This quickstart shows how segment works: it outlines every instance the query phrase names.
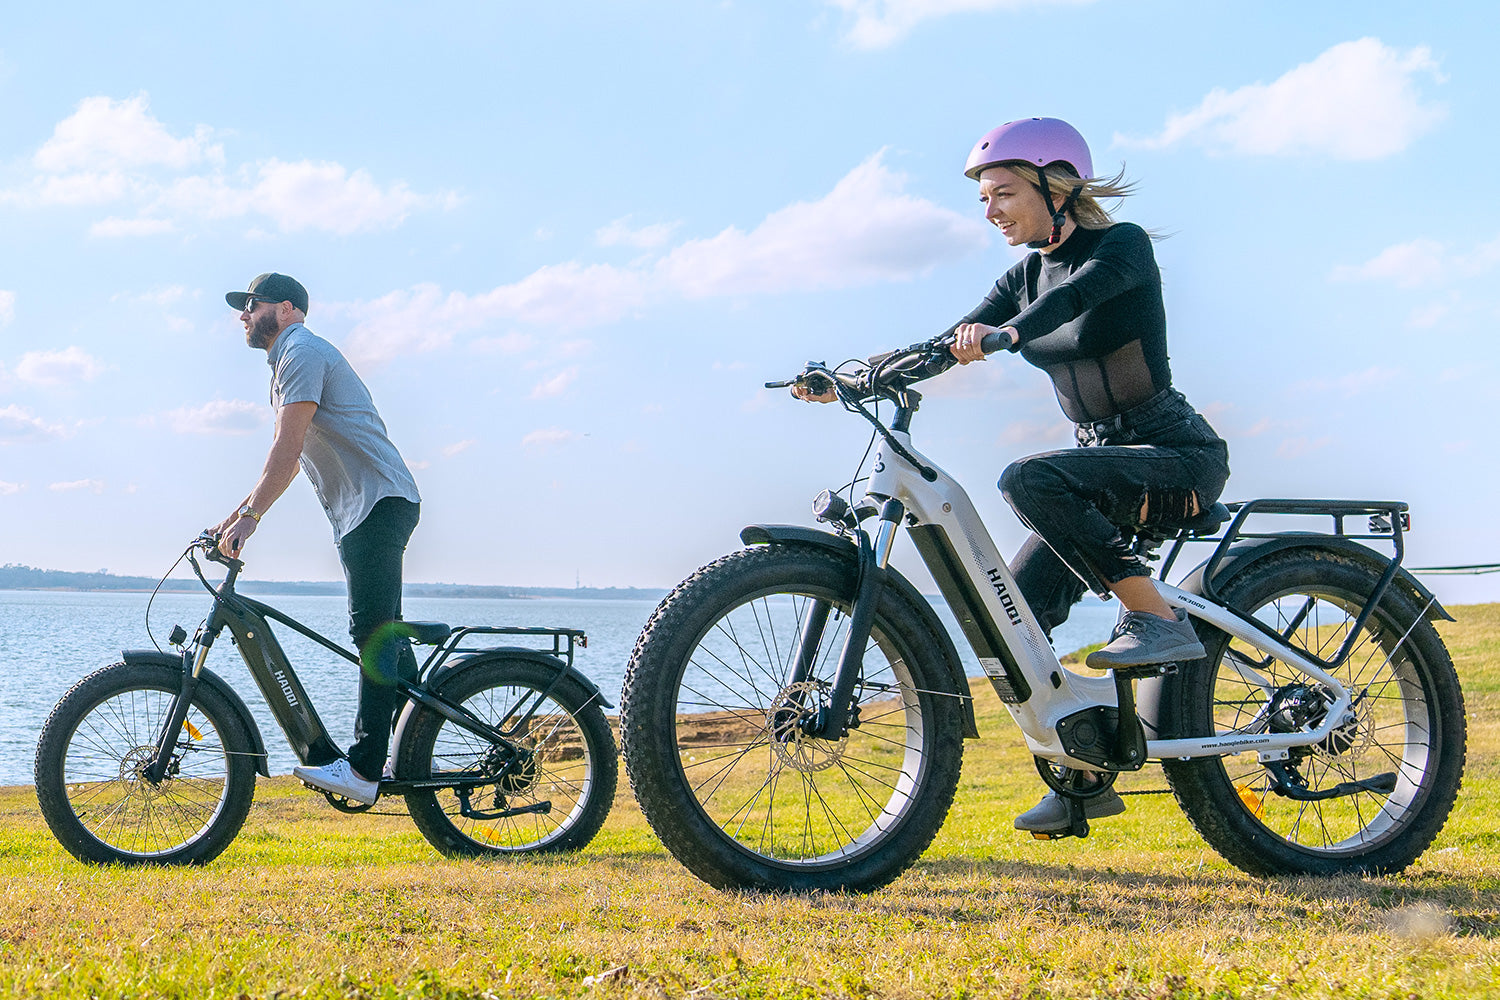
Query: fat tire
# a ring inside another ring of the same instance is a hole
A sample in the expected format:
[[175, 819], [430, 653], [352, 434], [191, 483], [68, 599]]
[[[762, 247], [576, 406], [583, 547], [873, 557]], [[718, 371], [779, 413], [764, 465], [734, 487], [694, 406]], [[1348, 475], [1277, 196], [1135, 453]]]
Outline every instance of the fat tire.
[[[1370, 620], [1390, 647], [1406, 636], [1389, 670], [1400, 668], [1407, 687], [1401, 698], [1402, 707], [1417, 716], [1416, 690], [1428, 709], [1423, 720], [1431, 735], [1415, 793], [1391, 829], [1373, 838], [1370, 844], [1311, 846], [1297, 842], [1257, 818], [1275, 798], [1242, 797], [1221, 758], [1164, 761], [1164, 769], [1176, 799], [1193, 826], [1222, 857], [1248, 873], [1262, 875], [1299, 875], [1388, 874], [1403, 871], [1427, 849], [1444, 825], [1460, 788], [1465, 761], [1466, 725], [1461, 689], [1449, 653], [1421, 606], [1407, 593], [1392, 585]], [[1219, 590], [1226, 605], [1249, 614], [1281, 595], [1313, 593], [1340, 600], [1356, 610], [1373, 590], [1379, 577], [1368, 565], [1329, 550], [1301, 549], [1278, 553], [1253, 563]], [[1172, 714], [1164, 718], [1166, 736], [1202, 736], [1211, 731], [1215, 680], [1230, 637], [1198, 620], [1197, 626], [1209, 656], [1167, 678], [1163, 702]], [[1378, 808], [1357, 836], [1383, 817]], [[1342, 670], [1334, 672], [1346, 683], [1348, 675]], [[1355, 662], [1358, 648], [1344, 667]]]
[[[618, 750], [596, 694], [570, 675], [558, 676], [559, 668], [521, 661], [481, 663], [458, 672], [437, 688], [442, 697], [460, 704], [483, 698], [486, 691], [515, 688], [538, 693], [551, 689], [547, 697], [565, 713], [583, 747], [585, 765], [576, 776], [571, 768], [566, 778], [554, 774], [562, 783], [579, 786], [580, 794], [556, 828], [548, 829], [524, 814], [500, 830], [468, 822], [450, 812], [459, 801], [451, 791], [406, 792], [407, 809], [420, 832], [440, 853], [452, 857], [475, 857], [564, 852], [583, 848], [600, 831], [612, 805], [618, 779]], [[453, 724], [436, 712], [418, 707], [401, 750], [398, 772], [405, 779], [427, 778], [435, 772], [434, 755], [438, 738], [445, 725], [455, 732]], [[476, 800], [494, 792], [490, 785], [476, 789]]]
[[[937, 651], [943, 647], [924, 616], [893, 587], [883, 588], [871, 631], [906, 663], [902, 699], [919, 713], [922, 744], [906, 804], [891, 825], [849, 856], [825, 861], [772, 858], [741, 843], [709, 816], [685, 772], [678, 730], [678, 697], [686, 669], [704, 637], [733, 611], [766, 594], [812, 594], [830, 599], [846, 613], [856, 586], [855, 560], [816, 546], [777, 544], [739, 550], [698, 570], [663, 599], [637, 640], [625, 678], [621, 709], [621, 743], [631, 785], [649, 824], [671, 853], [696, 876], [717, 888], [780, 891], [869, 891], [889, 883], [910, 866], [930, 844], [949, 811], [958, 782], [964, 746], [960, 700]], [[838, 646], [825, 656], [819, 676], [829, 680], [838, 659]]]
[[[172, 819], [181, 820], [184, 806], [167, 804], [176, 782], [187, 788], [190, 775], [169, 776], [158, 789], [150, 789], [127, 774], [127, 760], [155, 742], [171, 700], [181, 688], [182, 670], [158, 664], [117, 663], [94, 672], [76, 683], [53, 708], [40, 733], [35, 764], [36, 794], [45, 821], [62, 846], [77, 859], [86, 863], [123, 864], [201, 865], [218, 856], [233, 840], [249, 813], [255, 789], [255, 743], [240, 712], [215, 687], [199, 683], [189, 709], [210, 724], [222, 756], [223, 782], [215, 801], [204, 800], [201, 788], [192, 797], [213, 808], [206, 824], [185, 833], [183, 842], [154, 849], [132, 849], [122, 841], [127, 831], [120, 828], [111, 840], [107, 821], [104, 836], [90, 829], [80, 814], [90, 815], [89, 803], [98, 795], [123, 791], [125, 796], [114, 799], [113, 816], [130, 809], [133, 801], [149, 808], [162, 804], [145, 826], [167, 833]], [[88, 746], [121, 766], [118, 779], [96, 782], [69, 781], [67, 763], [76, 738], [81, 752]], [[89, 723], [89, 732], [79, 739], [80, 727], [112, 699], [128, 696], [147, 716], [130, 721], [112, 709], [105, 709], [109, 724], [101, 729]]]

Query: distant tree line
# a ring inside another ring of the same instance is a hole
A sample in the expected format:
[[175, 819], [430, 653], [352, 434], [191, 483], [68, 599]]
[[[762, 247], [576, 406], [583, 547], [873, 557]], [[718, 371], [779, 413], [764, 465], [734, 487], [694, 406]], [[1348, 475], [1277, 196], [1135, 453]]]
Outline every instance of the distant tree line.
[[[162, 592], [200, 591], [201, 585], [194, 579], [171, 578], [161, 582], [157, 578], [117, 575], [102, 569], [95, 572], [70, 572], [40, 569], [18, 564], [0, 565], [0, 590], [119, 591], [151, 591], [160, 583]], [[429, 597], [505, 599], [563, 598], [659, 600], [666, 590], [634, 588], [538, 588], [435, 583], [405, 584], [404, 592], [407, 596]], [[295, 581], [290, 582], [240, 580], [236, 588], [248, 594], [345, 595], [344, 582]]]

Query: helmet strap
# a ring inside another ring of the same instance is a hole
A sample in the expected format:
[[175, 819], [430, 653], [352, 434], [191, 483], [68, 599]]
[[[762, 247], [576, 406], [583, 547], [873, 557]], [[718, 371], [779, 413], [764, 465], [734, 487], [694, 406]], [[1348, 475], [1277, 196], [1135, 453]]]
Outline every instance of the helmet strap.
[[1061, 240], [1061, 231], [1066, 221], [1067, 213], [1071, 210], [1082, 190], [1081, 185], [1072, 189], [1060, 207], [1055, 207], [1050, 191], [1045, 168], [1038, 169], [1039, 188], [1048, 209], [1052, 214], [1052, 229], [1048, 239], [1028, 242], [1028, 248], [1039, 249], [1058, 244]]

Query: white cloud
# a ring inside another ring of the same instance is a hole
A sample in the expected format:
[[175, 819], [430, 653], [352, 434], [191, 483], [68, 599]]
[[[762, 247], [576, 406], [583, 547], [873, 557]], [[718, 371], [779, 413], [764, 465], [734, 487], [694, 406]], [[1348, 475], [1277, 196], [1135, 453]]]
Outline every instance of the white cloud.
[[98, 238], [138, 237], [164, 234], [174, 232], [177, 227], [170, 220], [144, 217], [131, 219], [111, 217], [96, 222], [90, 226], [89, 235]]
[[1118, 143], [1157, 149], [1189, 141], [1215, 150], [1246, 155], [1312, 155], [1344, 160], [1373, 160], [1399, 153], [1446, 117], [1445, 106], [1425, 99], [1420, 86], [1424, 78], [1443, 79], [1428, 47], [1397, 50], [1372, 37], [1337, 44], [1310, 62], [1297, 66], [1269, 84], [1255, 83], [1230, 91], [1215, 88], [1191, 111], [1170, 116], [1160, 134], [1142, 140], [1116, 135]]
[[23, 381], [41, 385], [56, 385], [78, 381], [90, 381], [104, 371], [104, 364], [75, 345], [60, 351], [40, 352], [28, 352], [22, 356], [15, 369], [15, 376]]
[[1302, 436], [1282, 440], [1276, 451], [1276, 458], [1289, 460], [1301, 458], [1326, 448], [1333, 443], [1333, 438], [1329, 436], [1314, 438]]
[[533, 387], [529, 398], [535, 399], [550, 398], [561, 395], [576, 378], [579, 372], [578, 367], [570, 367]]
[[596, 244], [604, 247], [620, 245], [645, 249], [655, 248], [666, 243], [678, 226], [677, 222], [653, 224], [633, 229], [629, 227], [630, 215], [616, 220], [598, 230], [595, 235]]
[[857, 48], [874, 49], [886, 47], [902, 39], [920, 22], [956, 13], [1033, 8], [1053, 8], [1069, 3], [1088, 3], [1092, 0], [975, 0], [826, 0], [832, 5], [844, 11], [852, 20], [846, 35], [847, 40]]
[[32, 416], [29, 411], [19, 406], [13, 404], [0, 409], [0, 444], [17, 444], [38, 443], [54, 439], [63, 435], [64, 431], [60, 425], [49, 424], [39, 418]]
[[904, 192], [905, 176], [884, 166], [882, 149], [844, 176], [829, 194], [816, 201], [796, 203], [773, 213], [748, 234], [732, 227], [711, 238], [690, 241], [677, 247], [657, 265], [660, 281], [687, 298], [845, 288], [879, 282], [914, 278], [940, 263], [980, 250], [989, 242], [982, 222]]
[[522, 446], [544, 450], [581, 439], [582, 435], [575, 431], [555, 427], [535, 430], [525, 435], [522, 439]]
[[25, 484], [0, 481], [0, 496], [14, 495], [24, 489]]
[[442, 447], [441, 452], [444, 457], [453, 457], [471, 448], [477, 443], [477, 439], [467, 439]]
[[1291, 386], [1290, 390], [1293, 394], [1305, 396], [1319, 396], [1336, 395], [1349, 398], [1383, 387], [1402, 377], [1402, 372], [1397, 369], [1377, 366], [1331, 378], [1299, 381]]
[[[142, 186], [121, 172], [85, 172], [39, 177], [34, 188], [34, 200], [43, 205], [82, 206], [109, 204], [130, 197], [139, 197]], [[25, 200], [23, 196], [13, 196], [13, 200]]]
[[989, 239], [984, 223], [905, 192], [906, 176], [885, 167], [881, 150], [853, 169], [823, 198], [779, 208], [748, 233], [733, 226], [712, 237], [685, 241], [661, 256], [644, 258], [626, 267], [572, 261], [542, 267], [518, 281], [472, 296], [426, 283], [367, 302], [339, 307], [356, 320], [348, 344], [350, 355], [374, 363], [445, 346], [460, 332], [498, 322], [522, 323], [557, 331], [609, 324], [660, 301], [826, 290], [915, 278], [940, 264], [985, 248]]
[[93, 479], [84, 479], [75, 481], [51, 483], [47, 489], [54, 492], [73, 492], [85, 490], [98, 495], [103, 493], [105, 486], [104, 481]]
[[1421, 238], [1409, 242], [1390, 246], [1362, 265], [1338, 265], [1331, 271], [1330, 278], [1336, 281], [1370, 280], [1393, 283], [1402, 288], [1429, 287], [1444, 276], [1450, 267], [1445, 246], [1436, 240]]
[[510, 355], [521, 353], [533, 346], [535, 339], [529, 335], [516, 332], [512, 332], [501, 336], [476, 338], [469, 345], [476, 353]]
[[124, 169], [152, 166], [183, 170], [205, 162], [223, 162], [222, 147], [209, 144], [210, 129], [199, 125], [192, 137], [173, 137], [163, 124], [149, 114], [147, 95], [140, 94], [122, 101], [114, 101], [105, 96], [83, 98], [74, 114], [57, 125], [51, 138], [38, 150], [33, 159], [38, 168], [51, 174], [82, 170], [96, 171], [101, 168]]
[[414, 211], [431, 208], [452, 209], [459, 201], [453, 193], [424, 194], [412, 191], [405, 182], [380, 183], [366, 171], [334, 162], [269, 160], [228, 166], [222, 145], [210, 142], [214, 130], [199, 124], [191, 135], [177, 135], [151, 114], [146, 94], [118, 101], [105, 96], [85, 98], [72, 116], [60, 122], [31, 159], [36, 173], [29, 183], [0, 193], [0, 202], [37, 206], [115, 206], [122, 210], [93, 224], [89, 232], [96, 237], [134, 237], [200, 229], [205, 222], [243, 217], [264, 218], [284, 233], [316, 229], [341, 235], [395, 227]]
[[0, 327], [6, 326], [14, 320], [14, 308], [16, 300], [16, 292], [0, 289]]
[[242, 400], [215, 400], [196, 407], [183, 407], [164, 413], [163, 417], [171, 428], [178, 433], [205, 434], [244, 434], [254, 432], [265, 423], [267, 416], [267, 407]]
[[189, 297], [198, 298], [198, 291], [191, 291], [183, 285], [171, 285], [136, 293], [119, 293], [111, 297], [111, 301], [118, 301], [122, 300], [162, 307], [173, 305]]
[[256, 209], [267, 214], [283, 232], [295, 232], [310, 228], [345, 235], [357, 232], [396, 227], [411, 211], [428, 203], [431, 199], [415, 194], [402, 182], [382, 187], [364, 170], [350, 171], [338, 163], [305, 161], [286, 163], [274, 159], [261, 166], [251, 200]]

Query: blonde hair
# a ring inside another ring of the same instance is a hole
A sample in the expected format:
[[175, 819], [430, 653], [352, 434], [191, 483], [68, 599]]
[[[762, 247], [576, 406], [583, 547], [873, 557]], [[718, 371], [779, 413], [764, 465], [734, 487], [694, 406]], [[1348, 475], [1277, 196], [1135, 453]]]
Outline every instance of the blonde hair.
[[[1078, 195], [1069, 211], [1078, 226], [1085, 229], [1103, 229], [1115, 223], [1108, 210], [1101, 204], [1101, 200], [1119, 200], [1135, 192], [1136, 183], [1125, 180], [1124, 169], [1111, 178], [1080, 178], [1061, 163], [1053, 163], [1044, 168], [1049, 191], [1058, 207], [1076, 188]], [[1009, 161], [998, 165], [1005, 167], [1040, 191], [1042, 170], [1026, 162]]]

